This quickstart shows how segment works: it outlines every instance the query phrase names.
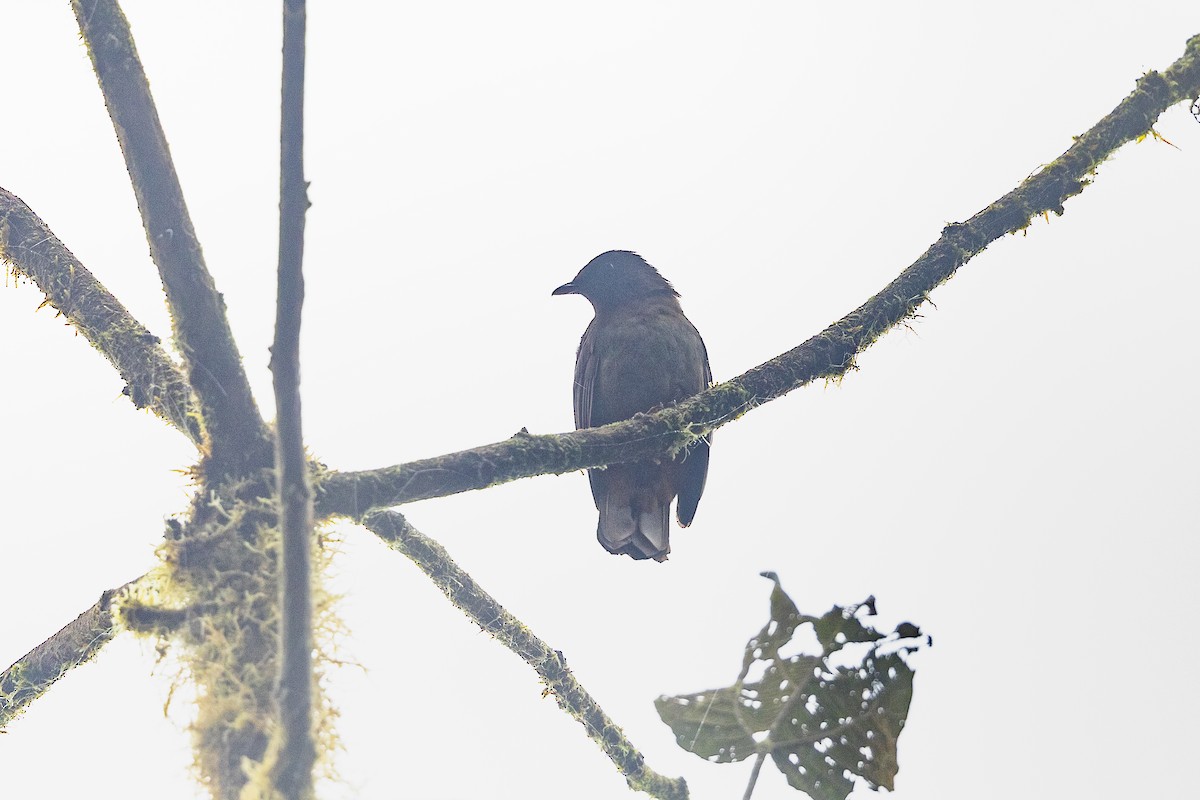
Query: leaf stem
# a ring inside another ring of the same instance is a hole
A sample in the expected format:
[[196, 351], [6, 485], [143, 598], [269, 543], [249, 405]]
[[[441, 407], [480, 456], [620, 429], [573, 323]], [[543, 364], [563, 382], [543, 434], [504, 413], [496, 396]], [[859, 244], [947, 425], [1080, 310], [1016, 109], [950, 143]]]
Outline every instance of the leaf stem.
[[762, 767], [768, 752], [764, 750], [759, 752], [750, 775], [746, 789], [743, 795], [743, 800], [750, 800]]

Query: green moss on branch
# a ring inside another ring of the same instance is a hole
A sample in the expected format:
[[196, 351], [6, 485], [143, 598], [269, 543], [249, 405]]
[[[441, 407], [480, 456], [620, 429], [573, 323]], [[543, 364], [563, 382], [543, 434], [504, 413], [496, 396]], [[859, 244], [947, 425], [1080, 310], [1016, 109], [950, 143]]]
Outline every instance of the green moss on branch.
[[764, 403], [818, 379], [836, 379], [854, 367], [856, 357], [889, 330], [913, 317], [932, 292], [995, 239], [1025, 229], [1036, 216], [1064, 213], [1064, 202], [1085, 188], [1099, 164], [1123, 144], [1147, 135], [1158, 116], [1170, 106], [1200, 94], [1200, 35], [1189, 40], [1184, 55], [1164, 73], [1151, 72], [1139, 79], [1133, 92], [1056, 159], [965, 222], [948, 225], [938, 240], [916, 261], [861, 306], [795, 348], [675, 406], [604, 427], [562, 434], [530, 435], [524, 431], [503, 442], [375, 470], [329, 474], [319, 489], [317, 509], [321, 516], [344, 515], [358, 518], [374, 509], [481, 488], [536, 475], [565, 472], [671, 454]]
[[686, 800], [688, 793], [685, 780], [661, 776], [645, 764], [643, 756], [573, 676], [562, 653], [551, 648], [477, 584], [471, 576], [459, 567], [441, 545], [415, 529], [398, 512], [375, 512], [365, 517], [363, 524], [395, 550], [407, 556], [427, 575], [452, 603], [477, 624], [529, 664], [545, 682], [547, 694], [552, 694], [561, 708], [582, 725], [587, 733], [626, 778], [630, 787], [664, 800]]
[[197, 445], [202, 441], [201, 421], [191, 390], [182, 373], [162, 348], [159, 342], [75, 257], [24, 202], [6, 190], [0, 188], [0, 257], [15, 274], [32, 280], [46, 297], [45, 303], [62, 313], [84, 337], [113, 364], [126, 384], [124, 391], [137, 408], [147, 408], [182, 432]]

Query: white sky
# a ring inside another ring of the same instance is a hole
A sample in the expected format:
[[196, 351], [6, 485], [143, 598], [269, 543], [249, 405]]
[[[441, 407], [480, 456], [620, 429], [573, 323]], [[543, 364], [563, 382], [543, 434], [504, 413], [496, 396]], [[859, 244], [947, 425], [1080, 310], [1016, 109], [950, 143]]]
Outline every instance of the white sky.
[[[947, 222], [963, 220], [1054, 157], [1126, 95], [1143, 71], [1169, 66], [1200, 27], [1200, 4], [1167, 2], [740, 4], [566, 3], [314, 3], [310, 13], [307, 172], [311, 182], [303, 359], [306, 436], [311, 450], [337, 469], [381, 466], [532, 432], [570, 429], [573, 353], [591, 312], [584, 300], [548, 294], [601, 250], [637, 249], [673, 281], [707, 343], [716, 377], [725, 380], [798, 343], [860, 303], [922, 252]], [[935, 295], [923, 319], [876, 344], [842, 385], [803, 388], [718, 432], [706, 496], [665, 566], [608, 556], [594, 540], [595, 512], [582, 474], [540, 478], [406, 508], [414, 525], [440, 541], [490, 592], [554, 646], [660, 773], [686, 776], [697, 800], [740, 797], [750, 765], [709, 765], [679, 749], [651, 706], [655, 696], [725, 686], [737, 675], [743, 643], [766, 620], [769, 568], [809, 613], [876, 594], [886, 625], [910, 618], [934, 635], [935, 647], [919, 658], [915, 697], [901, 744], [896, 800], [1183, 796], [1194, 771], [1196, 620], [1198, 388], [1194, 350], [1200, 126], [1179, 106], [1156, 126], [1179, 150], [1151, 140], [1122, 149], [1064, 215], [995, 244]], [[626, 796], [622, 777], [541, 689], [532, 670], [458, 614], [408, 561], [349, 526], [335, 581], [351, 631], [343, 653], [370, 668], [336, 673], [343, 783], [325, 789], [328, 798], [605, 798]], [[185, 509], [192, 452], [180, 436], [121, 397], [117, 374], [25, 285], [1, 291], [0, 493], [6, 513], [0, 598], [0, 666], [9, 664], [114, 587], [151, 567], [165, 516]], [[275, 281], [279, 3], [125, 2], [210, 267], [224, 295], [261, 407], [273, 408], [267, 365]], [[6, 77], [0, 184], [21, 196], [137, 317], [166, 339], [170, 328], [117, 145], [67, 3], [9, 0], [0, 11], [0, 65]], [[187, 777], [186, 697], [167, 720], [152, 644], [124, 637], [61, 682], [0, 739], [4, 796], [146, 798], [202, 796]], [[769, 766], [755, 797], [798, 798]]]

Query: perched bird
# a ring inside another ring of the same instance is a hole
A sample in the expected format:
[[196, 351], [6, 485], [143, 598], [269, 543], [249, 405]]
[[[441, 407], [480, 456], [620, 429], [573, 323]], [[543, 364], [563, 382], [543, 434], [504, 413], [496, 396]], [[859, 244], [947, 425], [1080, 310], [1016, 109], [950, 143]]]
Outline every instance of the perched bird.
[[[574, 381], [574, 414], [577, 429], [602, 426], [674, 403], [708, 388], [711, 375], [705, 346], [698, 331], [684, 315], [674, 287], [640, 256], [630, 251], [608, 251], [591, 260], [572, 281], [553, 290], [552, 295], [580, 294], [592, 304], [595, 314], [579, 344]], [[709, 442], [703, 439], [673, 458], [618, 464], [588, 471], [592, 492], [599, 514], [597, 538], [609, 552], [639, 559], [666, 560], [669, 551], [669, 508], [677, 496], [677, 519], [682, 528], [691, 524], [705, 485], [709, 458]]]

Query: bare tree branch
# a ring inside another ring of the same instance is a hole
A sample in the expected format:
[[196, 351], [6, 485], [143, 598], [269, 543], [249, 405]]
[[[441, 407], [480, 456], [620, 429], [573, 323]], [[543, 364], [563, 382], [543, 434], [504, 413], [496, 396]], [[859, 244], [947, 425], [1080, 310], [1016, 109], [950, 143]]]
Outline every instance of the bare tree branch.
[[134, 586], [140, 578], [115, 589], [105, 591], [96, 603], [48, 639], [36, 647], [0, 674], [0, 729], [21, 714], [32, 702], [40, 697], [57, 681], [73, 668], [92, 659], [113, 637], [117, 629], [114, 601]]
[[1063, 202], [1084, 190], [1097, 166], [1123, 144], [1146, 135], [1159, 115], [1170, 106], [1200, 93], [1200, 35], [1190, 39], [1184, 55], [1163, 73], [1151, 71], [1138, 80], [1134, 91], [1055, 160], [964, 223], [948, 224], [939, 239], [915, 262], [867, 302], [798, 347], [672, 407], [600, 428], [555, 435], [530, 435], [523, 431], [507, 441], [380, 469], [331, 474], [318, 490], [318, 516], [344, 515], [357, 518], [370, 510], [482, 488], [522, 478], [669, 455], [764, 403], [820, 378], [835, 378], [854, 368], [855, 357], [891, 328], [913, 316], [932, 291], [994, 240], [1027, 227], [1036, 216], [1064, 213]]
[[562, 653], [552, 649], [478, 585], [471, 576], [459, 567], [440, 544], [419, 532], [397, 511], [380, 511], [365, 516], [363, 525], [380, 537], [393, 549], [405, 554], [431, 579], [453, 604], [480, 626], [528, 663], [540, 676], [562, 709], [575, 718], [625, 777], [631, 788], [665, 800], [686, 800], [689, 791], [683, 778], [673, 779], [660, 775], [645, 764], [643, 756], [573, 676]]
[[280, 665], [277, 689], [281, 738], [271, 781], [286, 800], [305, 800], [313, 796], [312, 771], [316, 755], [312, 718], [313, 672], [312, 597], [310, 551], [313, 531], [312, 504], [302, 432], [299, 344], [304, 285], [302, 273], [305, 215], [308, 204], [303, 168], [303, 107], [306, 11], [304, 0], [285, 0], [283, 7], [283, 43], [279, 251], [276, 328], [271, 360], [276, 407], [276, 469], [282, 532], [280, 596], [281, 624]]
[[138, 408], [148, 408], [198, 444], [202, 441], [199, 415], [193, 411], [194, 399], [187, 381], [153, 335], [85, 268], [40, 219], [20, 198], [0, 187], [0, 258], [12, 265], [16, 272], [31, 279], [43, 292], [47, 303], [64, 315], [84, 337], [114, 365], [126, 384], [124, 392]]
[[226, 317], [224, 302], [208, 272], [181, 190], [164, 133], [127, 22], [115, 0], [72, 0], [72, 5], [98, 79], [129, 172], [153, 258], [164, 285], [175, 328], [175, 338], [187, 364], [189, 381], [199, 398], [216, 471], [222, 474], [246, 474], [249, 469], [270, 464], [270, 445]]

